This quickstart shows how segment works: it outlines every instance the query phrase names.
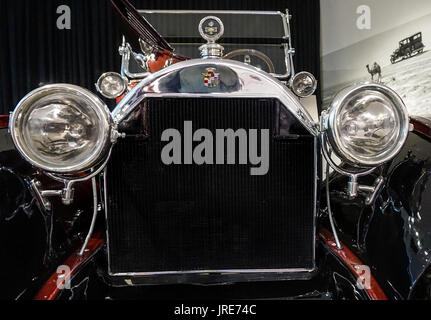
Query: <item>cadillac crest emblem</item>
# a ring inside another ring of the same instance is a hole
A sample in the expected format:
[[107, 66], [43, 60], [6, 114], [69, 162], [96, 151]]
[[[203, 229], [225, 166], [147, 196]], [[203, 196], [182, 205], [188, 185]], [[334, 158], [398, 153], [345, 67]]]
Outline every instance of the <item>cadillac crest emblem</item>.
[[202, 73], [205, 86], [211, 88], [217, 87], [219, 84], [219, 73], [216, 73], [216, 68], [207, 68], [205, 73]]

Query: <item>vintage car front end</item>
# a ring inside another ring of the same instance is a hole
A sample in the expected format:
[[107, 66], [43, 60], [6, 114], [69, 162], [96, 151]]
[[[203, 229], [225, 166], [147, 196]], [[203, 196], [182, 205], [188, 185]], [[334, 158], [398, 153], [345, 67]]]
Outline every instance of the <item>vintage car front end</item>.
[[[428, 257], [418, 253], [408, 261], [415, 264], [416, 277], [401, 281], [386, 272], [368, 243], [379, 239], [379, 230], [372, 226], [380, 208], [389, 206], [401, 208], [405, 203], [391, 204], [383, 198], [394, 189], [389, 182], [398, 177], [393, 173], [406, 161], [398, 156], [413, 139], [428, 139], [422, 134], [417, 137], [401, 98], [391, 89], [376, 83], [359, 84], [341, 91], [329, 107], [317, 117], [317, 104], [308, 99], [316, 90], [316, 79], [308, 72], [295, 73], [293, 69], [293, 50], [290, 41], [289, 14], [264, 12], [279, 19], [287, 40], [283, 42], [281, 59], [286, 69], [277, 75], [271, 62], [258, 68], [249, 62], [254, 57], [265, 61], [268, 56], [251, 49], [237, 53], [244, 55], [244, 62], [226, 58], [218, 41], [227, 28], [218, 16], [239, 14], [234, 12], [189, 12], [199, 18], [198, 30], [207, 43], [200, 46], [199, 58], [189, 59], [171, 52], [143, 17], [125, 1], [113, 1], [114, 6], [129, 25], [135, 38], [126, 37], [120, 49], [123, 60], [122, 73], [106, 73], [98, 80], [97, 89], [106, 98], [119, 100], [112, 113], [100, 98], [86, 89], [66, 84], [53, 84], [41, 87], [24, 97], [10, 117], [9, 130], [16, 149], [28, 165], [24, 173], [18, 174], [36, 207], [45, 218], [48, 235], [57, 221], [83, 221], [57, 238], [47, 237], [47, 268], [51, 273], [30, 285], [22, 297], [43, 299], [204, 298], [221, 297], [243, 299], [279, 298], [302, 299], [379, 299], [412, 297], [417, 282], [428, 288], [422, 277], [428, 275]], [[430, 207], [424, 187], [412, 196], [426, 217]], [[407, 248], [390, 246], [394, 257], [403, 255]], [[429, 160], [424, 159], [418, 166], [429, 173]], [[131, 59], [145, 71], [130, 71]], [[420, 157], [422, 148], [408, 154]], [[260, 12], [249, 12], [242, 15], [255, 16]], [[424, 240], [421, 251], [430, 248]], [[382, 257], [389, 253], [380, 247]], [[409, 229], [404, 229], [404, 237], [408, 237]]]

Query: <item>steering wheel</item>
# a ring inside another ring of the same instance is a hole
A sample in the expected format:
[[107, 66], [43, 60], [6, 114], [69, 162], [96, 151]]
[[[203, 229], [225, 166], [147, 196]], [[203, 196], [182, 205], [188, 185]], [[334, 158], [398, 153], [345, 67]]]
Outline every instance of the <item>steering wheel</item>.
[[252, 49], [238, 49], [228, 53], [222, 58], [227, 59], [232, 59], [239, 56], [252, 56], [256, 57], [265, 62], [269, 70], [269, 73], [275, 73], [275, 69], [273, 64], [270, 58], [262, 52], [258, 50]]

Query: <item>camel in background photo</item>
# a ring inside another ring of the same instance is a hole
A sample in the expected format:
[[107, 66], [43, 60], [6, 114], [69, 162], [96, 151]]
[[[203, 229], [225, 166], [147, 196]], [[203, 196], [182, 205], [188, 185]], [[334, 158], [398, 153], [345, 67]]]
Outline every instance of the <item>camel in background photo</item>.
[[371, 81], [374, 81], [374, 76], [377, 75], [377, 82], [380, 83], [381, 81], [382, 76], [381, 73], [381, 69], [380, 65], [376, 62], [374, 62], [374, 63], [371, 70], [368, 64], [366, 66], [368, 73], [370, 73], [371, 77]]

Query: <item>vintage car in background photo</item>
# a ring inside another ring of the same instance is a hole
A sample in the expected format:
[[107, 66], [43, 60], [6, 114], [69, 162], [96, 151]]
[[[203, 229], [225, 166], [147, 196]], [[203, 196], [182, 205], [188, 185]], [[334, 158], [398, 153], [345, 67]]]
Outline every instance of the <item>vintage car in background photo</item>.
[[[3, 299], [69, 300], [176, 299], [295, 299], [350, 300], [431, 299], [431, 119], [410, 117], [402, 100], [393, 90], [379, 83], [360, 83], [341, 90], [325, 110], [321, 110], [316, 95], [319, 80], [305, 70], [294, 70], [294, 57], [308, 53], [295, 51], [292, 42], [289, 11], [218, 11], [136, 10], [127, 0], [110, 0], [122, 24], [123, 40], [120, 44], [121, 70], [108, 70], [97, 79], [96, 90], [63, 83], [43, 85], [24, 96], [11, 114], [0, 118], [0, 176], [2, 196], [0, 234], [25, 234], [29, 242], [3, 241], [0, 245], [3, 258], [1, 269]], [[21, 246], [28, 246], [34, 254], [25, 267], [19, 263]], [[27, 270], [33, 265], [33, 272], [19, 279], [8, 277], [8, 270]], [[115, 102], [115, 108], [110, 111], [106, 101]]]
[[407, 59], [416, 55], [423, 53], [425, 47], [422, 41], [422, 34], [423, 33], [419, 32], [409, 37], [404, 39], [399, 42], [399, 47], [395, 50], [391, 56], [391, 63], [393, 64], [402, 60]]

